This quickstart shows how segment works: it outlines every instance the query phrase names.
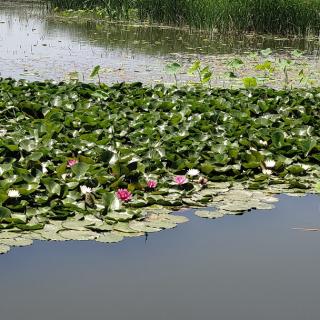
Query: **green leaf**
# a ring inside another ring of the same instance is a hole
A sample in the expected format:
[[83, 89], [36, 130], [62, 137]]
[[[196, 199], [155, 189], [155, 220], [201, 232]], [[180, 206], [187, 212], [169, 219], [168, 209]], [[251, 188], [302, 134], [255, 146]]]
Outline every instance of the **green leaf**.
[[84, 176], [87, 172], [89, 170], [90, 166], [89, 164], [82, 162], [80, 162], [71, 167], [72, 172], [77, 176], [82, 177], [80, 176]]
[[93, 78], [97, 76], [98, 75], [101, 68], [100, 65], [98, 65], [94, 67], [90, 75], [90, 78]]
[[181, 68], [181, 65], [178, 63], [174, 62], [166, 65], [166, 70], [168, 74], [174, 74], [178, 73]]
[[11, 210], [5, 207], [0, 207], [0, 218], [6, 218], [11, 217], [12, 212], [11, 211]]
[[242, 79], [242, 81], [246, 89], [249, 89], [257, 87], [258, 83], [257, 84], [257, 79], [254, 77], [246, 77]]
[[281, 148], [284, 144], [284, 134], [282, 130], [274, 130], [276, 131], [272, 132], [271, 139], [272, 137], [272, 142], [275, 147]]
[[109, 211], [119, 210], [121, 208], [121, 204], [120, 200], [116, 197], [115, 193], [111, 192], [108, 192], [103, 194], [103, 199], [106, 210]]
[[60, 195], [61, 191], [61, 185], [56, 182], [52, 180], [45, 180], [44, 183], [45, 186], [50, 195], [54, 194], [59, 195]]

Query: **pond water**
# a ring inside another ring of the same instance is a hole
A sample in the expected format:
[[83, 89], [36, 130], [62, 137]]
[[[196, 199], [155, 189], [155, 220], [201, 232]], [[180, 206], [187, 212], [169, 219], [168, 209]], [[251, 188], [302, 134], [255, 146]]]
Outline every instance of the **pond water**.
[[[229, 216], [212, 221], [199, 218], [190, 213], [190, 222], [179, 226], [174, 230], [163, 231], [144, 238], [128, 239], [116, 245], [109, 245], [92, 242], [37, 242], [31, 247], [14, 249], [0, 258], [0, 317], [7, 320], [31, 319], [35, 320], [78, 319], [154, 319], [219, 319], [260, 320], [278, 319], [285, 320], [318, 319], [320, 310], [319, 302], [320, 284], [318, 273], [320, 263], [319, 246], [320, 232], [304, 232], [292, 228], [299, 227], [320, 227], [319, 197], [290, 198], [282, 195], [274, 210], [268, 211], [262, 210], [241, 216]], [[175, 59], [184, 62], [191, 62], [197, 57], [223, 64], [233, 56], [270, 47], [280, 54], [295, 49], [305, 50], [308, 59], [317, 67], [319, 43], [316, 39], [272, 39], [268, 37], [255, 37], [225, 38], [169, 28], [159, 28], [147, 26], [127, 26], [115, 24], [102, 25], [93, 23], [67, 23], [45, 17], [44, 8], [33, 2], [0, 1], [0, 76], [36, 80], [51, 79], [60, 80], [73, 71], [79, 72], [81, 80], [87, 81], [91, 70], [97, 64], [105, 68], [101, 75], [101, 79], [108, 82], [140, 80], [144, 82], [171, 81], [164, 71], [164, 64]]]
[[320, 308], [319, 303], [320, 286], [319, 273], [320, 258], [319, 249], [320, 232], [305, 232], [292, 229], [296, 227], [320, 227], [319, 197], [290, 198], [282, 195], [276, 209], [269, 211], [260, 211], [240, 216], [232, 216], [210, 221], [189, 215], [191, 221], [173, 230], [153, 234], [146, 238], [129, 239], [116, 245], [99, 244], [95, 242], [69, 242], [65, 243], [39, 242], [30, 247], [14, 249], [0, 258], [0, 302], [1, 318], [8, 320], [30, 319], [41, 320], [128, 319], [137, 320], [152, 319], [156, 320], [175, 319], [263, 320], [278, 319], [284, 320], [319, 319]]
[[[164, 27], [157, 27], [145, 25], [140, 26], [121, 24], [101, 24], [97, 22], [82, 22], [67, 18], [61, 19], [46, 16], [46, 8], [34, 2], [12, 1], [5, 0], [0, 2], [0, 76], [5, 77], [25, 78], [31, 80], [56, 79], [63, 79], [72, 72], [78, 72], [80, 80], [88, 81], [92, 68], [97, 65], [102, 65], [101, 80], [110, 83], [120, 81], [142, 81], [148, 83], [154, 83], [158, 81], [173, 82], [172, 76], [168, 76], [164, 70], [165, 65], [169, 62], [178, 61], [187, 66], [198, 57], [214, 69], [216, 84], [225, 85], [224, 74], [227, 70], [226, 63], [236, 56], [246, 56], [249, 52], [253, 52], [270, 47], [283, 56], [294, 49], [300, 49], [306, 53], [307, 61], [312, 63], [312, 72], [319, 70], [318, 54], [319, 48], [319, 40], [314, 37], [303, 39], [274, 38], [269, 36], [258, 36], [246, 35], [229, 37]], [[183, 73], [179, 78], [183, 81], [190, 79]], [[243, 74], [250, 72], [246, 63]], [[318, 73], [311, 76], [317, 77]]]

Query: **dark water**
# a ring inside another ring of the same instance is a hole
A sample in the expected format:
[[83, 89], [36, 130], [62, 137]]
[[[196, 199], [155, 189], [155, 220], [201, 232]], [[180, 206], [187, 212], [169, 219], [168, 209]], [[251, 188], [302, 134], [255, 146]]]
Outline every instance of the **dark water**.
[[[103, 68], [100, 74], [101, 80], [106, 82], [129, 81], [141, 81], [149, 83], [154, 83], [160, 81], [172, 82], [173, 78], [165, 72], [165, 65], [169, 62], [178, 60], [185, 65], [189, 65], [198, 58], [213, 67], [216, 78], [222, 77], [226, 71], [225, 64], [237, 55], [243, 55], [270, 47], [279, 53], [289, 52], [295, 49], [304, 50], [312, 61], [314, 70], [319, 70], [319, 63], [317, 59], [319, 48], [319, 40], [315, 37], [303, 39], [295, 38], [291, 39], [267, 36], [251, 36], [246, 35], [226, 36], [215, 34], [208, 34], [164, 27], [140, 26], [121, 24], [81, 23], [67, 19], [60, 21], [54, 18], [48, 18], [45, 7], [33, 2], [1, 0], [0, 5], [0, 76], [5, 77], [24, 78], [30, 80], [38, 80], [51, 79], [60, 80], [66, 78], [70, 72], [77, 72], [80, 80], [89, 81], [89, 75], [94, 66], [99, 65]], [[221, 85], [225, 80], [217, 79], [217, 84]], [[180, 81], [186, 81], [188, 77], [182, 77]]]
[[320, 258], [319, 252], [320, 232], [304, 232], [291, 229], [295, 227], [320, 227], [320, 197], [309, 196], [304, 198], [283, 197], [273, 211], [260, 211], [240, 216], [234, 216], [211, 221], [191, 216], [191, 222], [181, 225], [177, 229], [150, 235], [146, 243], [144, 238], [131, 239], [115, 245], [107, 245], [90, 242], [49, 243], [39, 242], [30, 247], [14, 249], [8, 254], [0, 257], [0, 319], [11, 320], [46, 320], [67, 319], [71, 320], [102, 319], [163, 320], [167, 319], [182, 320], [206, 319], [229, 320], [262, 320], [279, 319], [284, 320], [319, 319], [320, 309], [320, 280], [319, 276]]

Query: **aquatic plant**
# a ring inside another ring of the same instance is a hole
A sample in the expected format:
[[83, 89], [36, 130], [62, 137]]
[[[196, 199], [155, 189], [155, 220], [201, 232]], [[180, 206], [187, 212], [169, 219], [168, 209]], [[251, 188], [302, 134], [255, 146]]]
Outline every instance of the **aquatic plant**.
[[128, 202], [132, 199], [132, 195], [131, 192], [130, 192], [126, 189], [118, 189], [116, 193], [116, 197], [117, 196], [119, 200], [126, 202]]
[[269, 194], [278, 193], [316, 192], [315, 186], [320, 176], [320, 116], [320, 89], [275, 90], [270, 88], [232, 89], [210, 89], [201, 85], [180, 87], [159, 85], [148, 87], [140, 83], [108, 85], [103, 84], [32, 82], [0, 79], [0, 128], [4, 133], [0, 141], [0, 252], [6, 252], [12, 246], [29, 245], [32, 239], [63, 240], [81, 239], [116, 243], [124, 238], [173, 227], [188, 220], [168, 213], [184, 207], [214, 207], [214, 210], [201, 210], [196, 214], [208, 218], [216, 218], [228, 214], [240, 214], [252, 208], [270, 209], [275, 199]]
[[174, 179], [175, 184], [180, 185], [186, 184], [188, 181], [188, 179], [184, 176], [175, 176]]
[[130, 17], [129, 10], [135, 10], [140, 20], [150, 20], [162, 23], [180, 25], [187, 25], [198, 28], [216, 30], [220, 32], [239, 31], [251, 31], [263, 33], [301, 34], [305, 34], [309, 32], [318, 33], [320, 29], [320, 0], [267, 0], [263, 1], [257, 0], [236, 0], [232, 1], [222, 0], [180, 0], [178, 1], [166, 0], [89, 0], [80, 2], [75, 0], [48, 0], [53, 6], [63, 9], [90, 9], [98, 7], [102, 7], [106, 9], [109, 16], [115, 18]]
[[156, 188], [158, 183], [156, 182], [158, 181], [152, 180], [148, 180], [147, 183], [147, 187], [150, 189], [155, 189]]

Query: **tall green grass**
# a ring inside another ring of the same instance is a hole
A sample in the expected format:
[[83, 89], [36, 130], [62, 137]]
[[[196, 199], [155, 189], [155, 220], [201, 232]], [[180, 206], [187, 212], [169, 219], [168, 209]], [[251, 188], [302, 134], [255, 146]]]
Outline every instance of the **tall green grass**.
[[205, 29], [216, 29], [221, 32], [238, 31], [252, 31], [262, 33], [296, 34], [316, 33], [320, 33], [320, 0], [86, 0], [82, 1], [76, 0], [48, 0], [56, 7], [63, 9], [78, 9], [99, 7], [103, 7], [118, 12], [118, 17], [123, 16], [123, 13], [132, 9], [136, 10], [140, 19], [145, 20], [147, 19], [155, 22], [178, 25], [187, 25], [198, 28]]

